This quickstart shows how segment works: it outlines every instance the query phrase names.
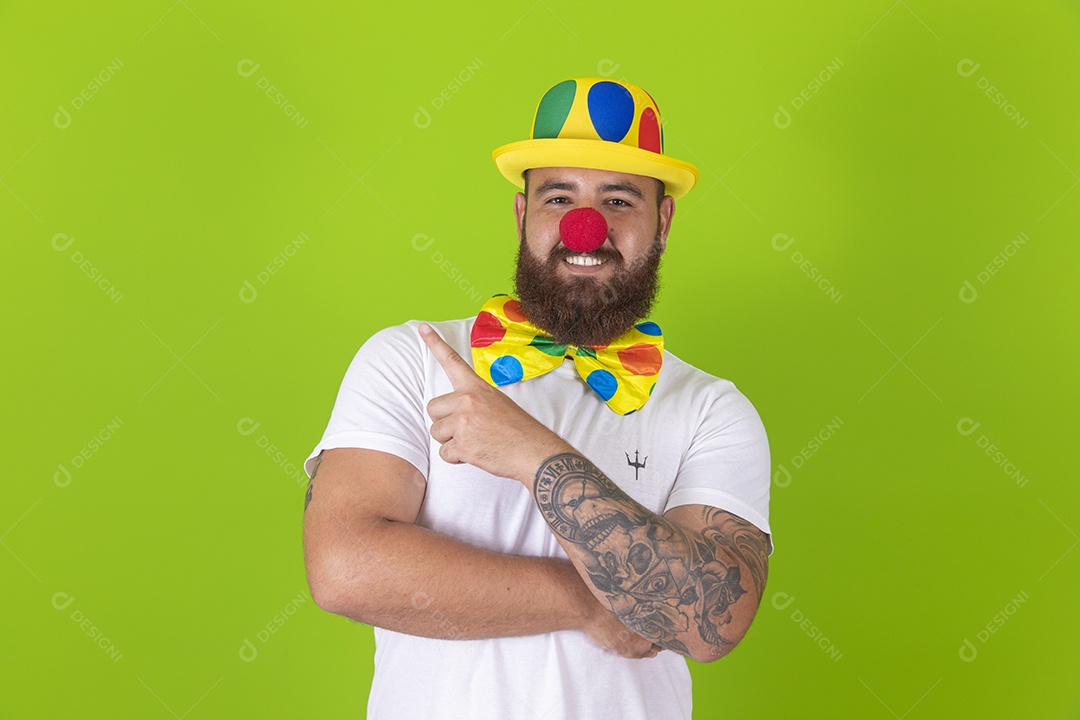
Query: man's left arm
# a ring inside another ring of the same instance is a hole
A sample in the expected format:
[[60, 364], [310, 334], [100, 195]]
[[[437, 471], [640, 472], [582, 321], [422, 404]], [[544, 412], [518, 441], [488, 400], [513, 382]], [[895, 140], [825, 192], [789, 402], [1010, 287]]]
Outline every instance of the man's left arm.
[[748, 630], [764, 591], [767, 569], [767, 542], [763, 531], [733, 514], [705, 505], [677, 506], [661, 516], [639, 504], [568, 443], [529, 415], [505, 394], [479, 377], [468, 363], [426, 324], [421, 324], [420, 334], [447, 373], [455, 390], [428, 402], [432, 437], [441, 444], [439, 456], [448, 463], [468, 463], [495, 475], [520, 481], [532, 494], [542, 514], [592, 593], [627, 627], [658, 645], [701, 662], [712, 662], [730, 651]]
[[748, 630], [761, 600], [767, 576], [767, 539], [761, 530], [736, 515], [705, 505], [682, 505], [659, 515], [638, 504], [587, 459], [573, 450], [544, 459], [531, 483], [526, 482], [542, 514], [594, 594], [626, 626], [660, 646], [704, 663], [716, 660], [732, 650]]

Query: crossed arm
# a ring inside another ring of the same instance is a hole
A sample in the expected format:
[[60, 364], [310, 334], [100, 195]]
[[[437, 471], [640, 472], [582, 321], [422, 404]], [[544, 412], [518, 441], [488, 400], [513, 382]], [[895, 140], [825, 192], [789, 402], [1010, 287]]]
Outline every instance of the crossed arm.
[[638, 504], [584, 457], [573, 451], [550, 457], [538, 468], [532, 494], [544, 517], [595, 596], [627, 627], [662, 647], [705, 663], [728, 653], [745, 634], [760, 602], [767, 576], [767, 549], [764, 534], [751, 524], [730, 513], [702, 505], [676, 507], [661, 517]]
[[573, 565], [566, 559], [506, 555], [479, 548], [415, 524], [424, 494], [424, 477], [406, 461], [394, 455], [366, 449], [338, 448], [322, 452], [308, 489], [304, 518], [303, 541], [307, 576], [314, 600], [322, 609], [366, 624], [423, 637], [461, 640], [538, 634], [566, 630], [583, 630], [599, 645], [624, 657], [641, 658], [658, 651], [651, 641], [634, 634], [595, 599]]
[[[735, 515], [699, 504], [677, 507], [660, 516], [634, 501], [577, 451], [522, 410], [503, 393], [487, 384], [432, 330], [422, 336], [449, 375], [455, 390], [428, 403], [432, 437], [441, 443], [440, 456], [449, 463], [467, 462], [500, 476], [517, 480], [527, 487], [571, 561], [503, 555], [473, 547], [414, 524], [423, 496], [423, 477], [404, 460], [370, 450], [326, 450], [332, 481], [309, 486], [308, 501], [318, 509], [305, 511], [305, 555], [312, 592], [320, 606], [359, 621], [417, 635], [466, 639], [582, 629], [600, 644], [627, 657], [649, 657], [663, 647], [705, 663], [728, 653], [747, 631], [761, 599], [767, 575], [767, 542], [760, 530]], [[361, 476], [364, 493], [354, 492]]]

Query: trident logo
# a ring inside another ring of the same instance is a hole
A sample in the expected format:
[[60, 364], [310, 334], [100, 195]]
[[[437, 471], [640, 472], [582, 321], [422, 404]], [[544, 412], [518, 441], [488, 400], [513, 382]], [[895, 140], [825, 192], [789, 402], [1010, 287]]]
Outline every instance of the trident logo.
[[628, 465], [635, 468], [635, 481], [639, 480], [638, 476], [639, 470], [645, 468], [648, 455], [643, 460], [639, 461], [639, 454], [638, 450], [635, 450], [635, 457], [633, 461], [630, 460], [628, 453], [624, 453], [627, 459]]

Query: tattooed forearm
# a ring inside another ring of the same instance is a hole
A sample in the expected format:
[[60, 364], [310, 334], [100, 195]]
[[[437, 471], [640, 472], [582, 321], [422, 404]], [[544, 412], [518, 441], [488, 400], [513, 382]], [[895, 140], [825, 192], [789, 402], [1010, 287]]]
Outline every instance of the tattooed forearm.
[[767, 570], [768, 544], [765, 534], [754, 525], [732, 514], [713, 508], [707, 508], [703, 511], [705, 528], [702, 533], [707, 538], [726, 550], [739, 560], [749, 571], [757, 599], [760, 604], [767, 580]]
[[580, 560], [594, 589], [608, 601], [611, 611], [631, 629], [665, 648], [690, 656], [689, 644], [699, 648], [705, 643], [714, 657], [731, 648], [742, 631], [728, 632], [732, 619], [731, 606], [748, 591], [742, 586], [739, 561], [748, 567], [756, 593], [760, 596], [764, 571], [741, 556], [745, 542], [752, 542], [752, 533], [740, 526], [714, 528], [708, 535], [692, 533], [641, 506], [626, 494], [587, 459], [577, 453], [564, 453], [545, 460], [537, 474], [533, 492], [542, 514], [572, 558]]
[[320, 452], [315, 461], [310, 481], [306, 491], [304, 506], [305, 512], [311, 502], [313, 494], [313, 484], [322, 460], [322, 452]]

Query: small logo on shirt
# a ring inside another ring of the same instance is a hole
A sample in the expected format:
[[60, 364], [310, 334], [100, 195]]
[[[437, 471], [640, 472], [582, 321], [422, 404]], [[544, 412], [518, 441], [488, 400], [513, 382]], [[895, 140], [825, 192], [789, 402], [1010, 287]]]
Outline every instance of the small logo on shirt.
[[648, 456], [647, 456], [639, 461], [639, 451], [635, 449], [635, 456], [632, 462], [628, 454], [624, 452], [626, 456], [628, 465], [635, 468], [635, 481], [639, 480], [638, 473], [639, 475], [639, 470], [645, 468]]

